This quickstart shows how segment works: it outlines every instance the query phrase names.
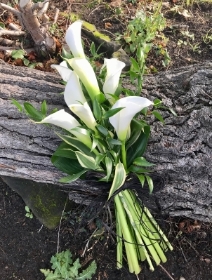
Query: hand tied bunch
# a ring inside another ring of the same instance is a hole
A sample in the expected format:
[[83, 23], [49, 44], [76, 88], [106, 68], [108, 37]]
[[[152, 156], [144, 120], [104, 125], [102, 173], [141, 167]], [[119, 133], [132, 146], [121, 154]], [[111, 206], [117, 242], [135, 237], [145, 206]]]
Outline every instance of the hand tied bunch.
[[[74, 57], [65, 60], [59, 65], [52, 65], [60, 74], [66, 83], [64, 94], [65, 102], [75, 117], [63, 110], [56, 111], [46, 117], [46, 102], [42, 104], [41, 111], [36, 110], [31, 104], [25, 102], [24, 107], [27, 114], [37, 122], [59, 126], [64, 130], [64, 134], [58, 134], [63, 141], [52, 157], [53, 164], [69, 175], [61, 179], [62, 182], [70, 182], [83, 177], [86, 172], [91, 171], [97, 172], [102, 175], [100, 181], [111, 182], [108, 200], [114, 199], [115, 207], [117, 242], [117, 267], [122, 268], [123, 252], [125, 252], [130, 272], [137, 274], [142, 270], [138, 262], [147, 260], [151, 270], [154, 270], [152, 260], [157, 264], [167, 261], [164, 252], [173, 248], [148, 210], [138, 198], [133, 189], [119, 189], [130, 179], [132, 174], [136, 175], [143, 187], [146, 180], [151, 193], [153, 188], [153, 183], [148, 170], [152, 165], [143, 157], [150, 133], [150, 127], [145, 121], [137, 117], [139, 112], [155, 104], [146, 98], [135, 96], [128, 90], [128, 96], [122, 97], [117, 92], [121, 72], [126, 64], [113, 58], [104, 60], [104, 64], [98, 77], [96, 75], [92, 66], [85, 56], [81, 41], [81, 21], [77, 21], [68, 28], [65, 39]], [[21, 105], [13, 101], [16, 106], [21, 110]]]

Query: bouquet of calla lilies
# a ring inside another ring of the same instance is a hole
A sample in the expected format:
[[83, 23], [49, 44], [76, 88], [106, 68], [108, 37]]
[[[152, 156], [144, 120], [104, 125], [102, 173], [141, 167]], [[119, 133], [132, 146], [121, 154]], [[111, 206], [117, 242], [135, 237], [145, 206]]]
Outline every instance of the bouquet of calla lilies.
[[[66, 84], [64, 94], [64, 99], [71, 113], [67, 113], [64, 109], [54, 112], [46, 117], [46, 102], [42, 103], [40, 112], [30, 104], [25, 102], [24, 107], [27, 114], [38, 123], [54, 125], [62, 128], [63, 133], [56, 133], [63, 141], [52, 157], [53, 164], [67, 174], [61, 181], [67, 183], [84, 177], [87, 172], [97, 172], [102, 182], [111, 182], [111, 187], [108, 196], [108, 200], [113, 199], [115, 205], [117, 252], [117, 267], [122, 268], [123, 257], [127, 260], [130, 272], [137, 274], [141, 271], [140, 261], [147, 260], [151, 270], [154, 270], [153, 263], [167, 262], [164, 252], [173, 248], [148, 210], [138, 198], [133, 188], [120, 188], [131, 179], [132, 175], [138, 177], [142, 188], [146, 181], [151, 193], [153, 188], [153, 182], [149, 174], [152, 164], [143, 157], [150, 133], [150, 128], [143, 117], [148, 107], [156, 105], [151, 101], [139, 96], [133, 96], [133, 92], [123, 90], [121, 97], [119, 84], [120, 76], [125, 64], [117, 59], [104, 59], [104, 63], [98, 75], [95, 74], [94, 69], [85, 55], [81, 41], [81, 21], [77, 21], [70, 25], [66, 33], [65, 39], [72, 53], [72, 58], [67, 58], [59, 65], [52, 65], [59, 73]], [[20, 104], [14, 101], [15, 105], [20, 108]]]

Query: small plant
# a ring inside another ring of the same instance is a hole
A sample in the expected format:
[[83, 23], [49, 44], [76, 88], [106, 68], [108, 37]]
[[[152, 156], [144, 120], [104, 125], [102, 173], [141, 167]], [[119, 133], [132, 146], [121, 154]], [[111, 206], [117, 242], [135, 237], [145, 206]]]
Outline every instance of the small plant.
[[[137, 80], [138, 84], [136, 96], [140, 94], [142, 88], [143, 78], [146, 68], [145, 63], [147, 56], [149, 52], [152, 48], [154, 39], [155, 39], [159, 31], [161, 31], [165, 28], [166, 24], [166, 20], [161, 12], [161, 5], [159, 5], [156, 10], [153, 14], [148, 14], [144, 10], [140, 10], [136, 15], [134, 19], [129, 22], [127, 29], [123, 36], [123, 38], [126, 44], [125, 51], [132, 57], [131, 60], [132, 65], [129, 73], [132, 82]], [[118, 39], [120, 40], [120, 35]]]
[[31, 63], [30, 60], [29, 60], [25, 57], [26, 55], [25, 51], [21, 49], [17, 50], [13, 50], [11, 54], [12, 58], [15, 59], [21, 59], [23, 61], [24, 65], [30, 68], [34, 68], [36, 65], [36, 63]]
[[25, 210], [26, 212], [25, 216], [31, 219], [33, 218], [33, 214], [28, 206], [25, 206]]
[[56, 254], [52, 256], [50, 261], [52, 265], [52, 267], [51, 265], [52, 270], [48, 269], [40, 269], [41, 272], [45, 275], [45, 279], [48, 280], [54, 279], [61, 280], [82, 280], [91, 279], [93, 274], [95, 274], [97, 268], [95, 260], [85, 269], [80, 273], [79, 270], [81, 267], [81, 265], [78, 257], [77, 260], [73, 262], [71, 252], [68, 250]]
[[209, 44], [212, 43], [212, 29], [211, 29], [202, 37], [205, 44]]

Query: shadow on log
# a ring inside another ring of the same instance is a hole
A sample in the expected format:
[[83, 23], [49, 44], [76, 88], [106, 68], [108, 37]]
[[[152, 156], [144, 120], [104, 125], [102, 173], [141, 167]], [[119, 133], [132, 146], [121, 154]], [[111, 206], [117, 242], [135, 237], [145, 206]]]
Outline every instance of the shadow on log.
[[[151, 199], [155, 200], [163, 212], [173, 216], [184, 216], [205, 221], [212, 222], [212, 63], [208, 63], [176, 69], [153, 76], [146, 76], [142, 95], [151, 99], [158, 98], [162, 99], [164, 103], [175, 110], [179, 116], [175, 117], [167, 111], [162, 112], [165, 122], [165, 126], [158, 121], [153, 122], [151, 136], [146, 155], [147, 159], [156, 164], [154, 171], [154, 177], [163, 180], [163, 187], [155, 190], [154, 194]], [[57, 182], [64, 175], [51, 164], [50, 157], [60, 142], [52, 130], [43, 125], [37, 125], [30, 121], [11, 104], [11, 97], [21, 102], [28, 101], [39, 107], [42, 101], [46, 100], [50, 110], [55, 107], [59, 109], [65, 106], [63, 98], [60, 94], [65, 87], [59, 84], [60, 78], [56, 75], [25, 68], [11, 66], [1, 62], [0, 67], [0, 176], [24, 179], [58, 186], [69, 191], [69, 197], [76, 202], [87, 203], [102, 193], [102, 189], [92, 184], [79, 180], [68, 185], [62, 185]]]

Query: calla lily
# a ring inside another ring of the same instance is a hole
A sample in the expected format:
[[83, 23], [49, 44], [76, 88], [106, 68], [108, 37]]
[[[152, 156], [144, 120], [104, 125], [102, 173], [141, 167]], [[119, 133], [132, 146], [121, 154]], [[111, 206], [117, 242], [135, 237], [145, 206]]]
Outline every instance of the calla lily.
[[87, 102], [83, 103], [85, 104], [75, 104], [69, 105], [69, 107], [73, 113], [77, 115], [86, 125], [89, 128], [95, 131], [96, 131], [95, 127], [97, 124], [92, 112]]
[[60, 62], [60, 65], [53, 64], [52, 63], [51, 68], [56, 69], [61, 76], [64, 81], [67, 82], [69, 79], [73, 71], [67, 67], [67, 64], [64, 60], [61, 64]]
[[75, 104], [79, 104], [79, 103], [83, 104], [86, 102], [79, 80], [79, 78], [73, 70], [72, 73], [66, 85], [64, 93], [64, 97], [65, 101], [68, 106]]
[[104, 99], [103, 95], [100, 91], [95, 73], [91, 65], [87, 59], [83, 58], [75, 58], [67, 60], [70, 65], [79, 77], [79, 78], [82, 82], [88, 92], [89, 96], [93, 101], [95, 97], [99, 101], [103, 101]]
[[130, 97], [125, 97], [119, 100], [113, 105], [111, 109], [120, 108], [120, 107], [124, 107], [123, 109], [116, 114], [109, 118], [110, 123], [111, 123], [115, 130], [119, 139], [119, 140], [124, 141], [126, 140], [128, 129], [129, 131], [131, 121], [136, 114], [144, 108], [149, 106], [153, 104], [151, 101], [146, 98], [133, 96], [128, 96]]
[[115, 58], [110, 58], [112, 59], [104, 59], [104, 62], [103, 69], [106, 65], [107, 72], [106, 79], [105, 77], [105, 82], [103, 86], [103, 91], [106, 97], [110, 102], [110, 103], [114, 103], [115, 100], [114, 100], [110, 94], [115, 94], [119, 84], [119, 81], [122, 69], [125, 67], [125, 63]]
[[67, 105], [73, 113], [77, 115], [90, 129], [95, 130], [95, 127], [97, 124], [92, 112], [86, 100], [82, 91], [81, 86], [79, 82], [79, 79], [74, 70], [65, 88], [64, 97], [65, 101]]
[[85, 56], [84, 51], [82, 46], [81, 37], [81, 33], [82, 21], [78, 21], [80, 20], [76, 21], [72, 24], [71, 24], [67, 30], [65, 37], [65, 39], [74, 57], [80, 57], [84, 58]]
[[48, 116], [39, 123], [46, 123], [55, 125], [64, 129], [70, 132], [74, 135], [83, 143], [90, 148], [91, 148], [92, 144], [90, 137], [81, 129], [80, 132], [76, 130], [72, 130], [75, 128], [79, 126], [80, 126], [80, 124], [73, 116], [66, 112], [62, 109]]

